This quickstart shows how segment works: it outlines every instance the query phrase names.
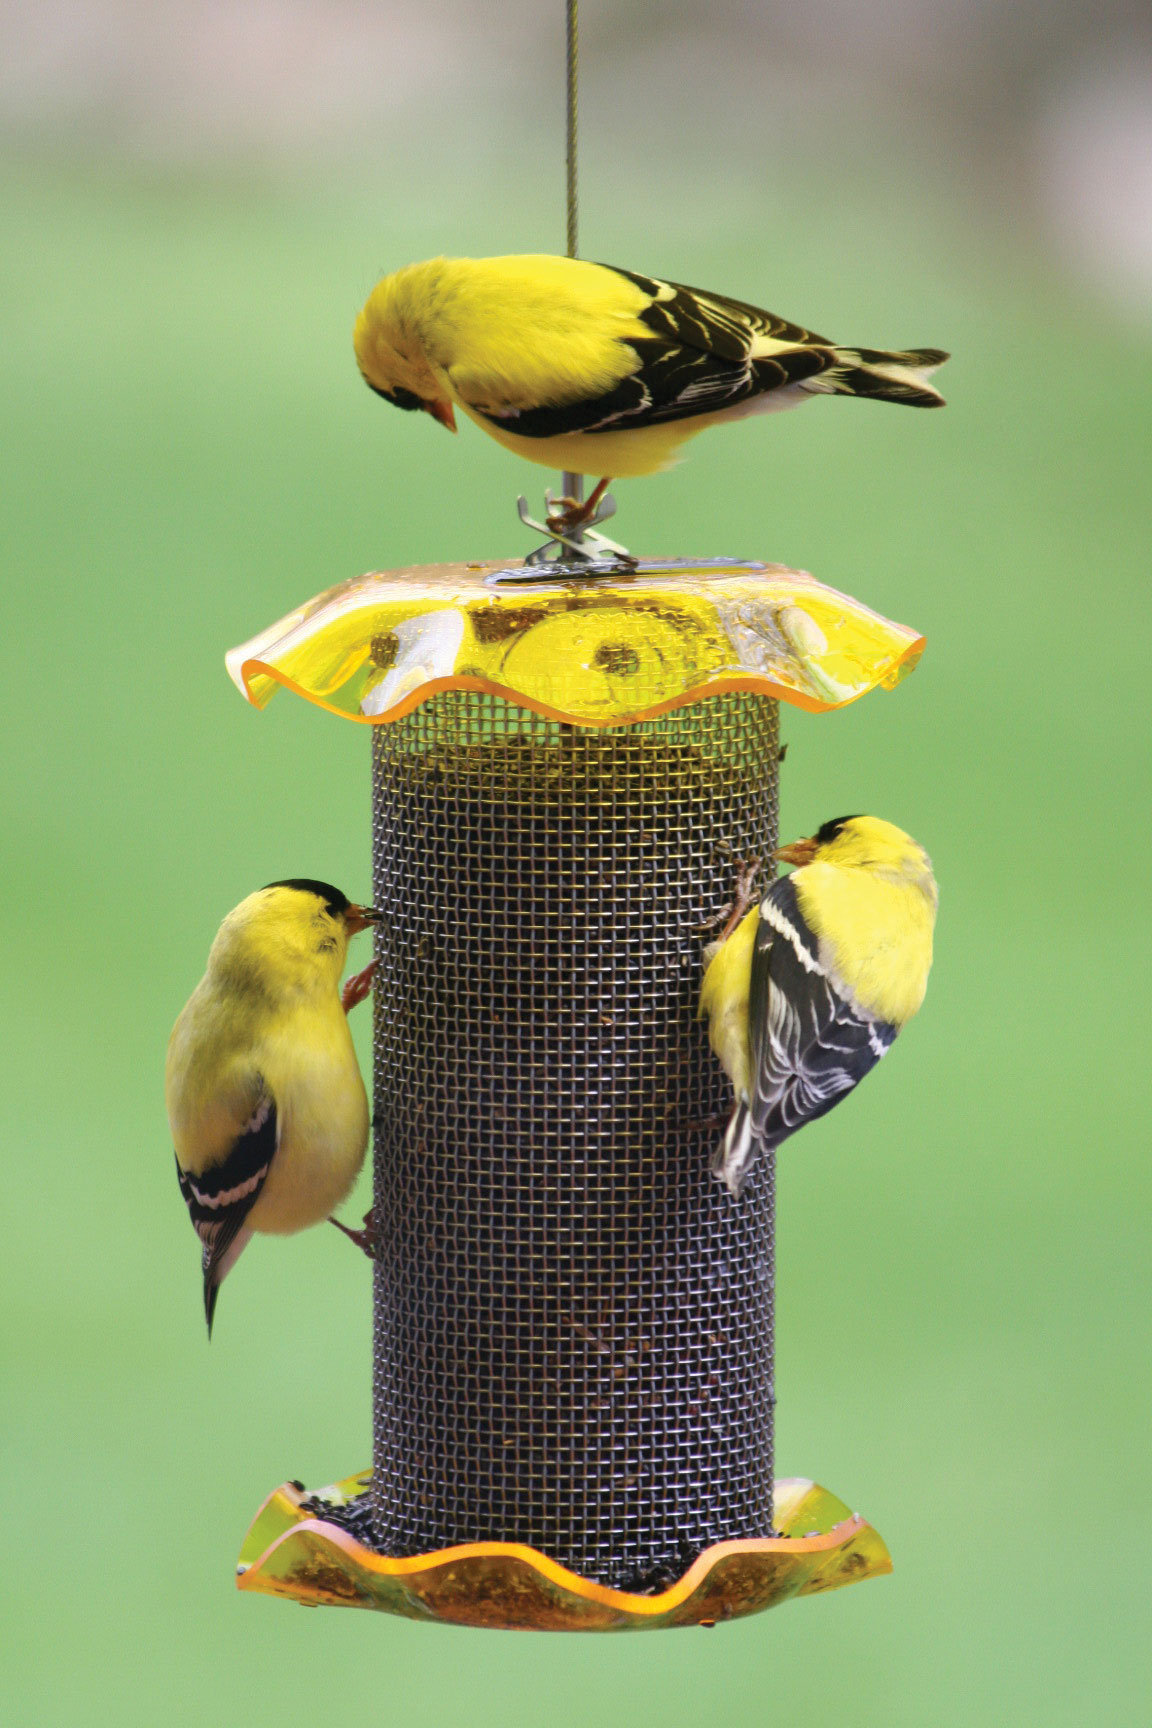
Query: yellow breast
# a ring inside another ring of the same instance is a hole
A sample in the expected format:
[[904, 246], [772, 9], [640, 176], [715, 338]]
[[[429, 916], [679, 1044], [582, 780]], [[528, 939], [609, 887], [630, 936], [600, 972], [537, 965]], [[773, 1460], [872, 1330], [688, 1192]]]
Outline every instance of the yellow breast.
[[247, 1221], [252, 1229], [269, 1233], [289, 1233], [322, 1221], [347, 1196], [361, 1168], [368, 1140], [369, 1108], [346, 1017], [334, 998], [331, 1012], [320, 1017], [311, 1012], [300, 1025], [285, 1020], [268, 1038], [257, 1059], [277, 1102], [280, 1141], [262, 1192]]
[[838, 992], [867, 1015], [901, 1026], [917, 1012], [923, 1001], [932, 960], [935, 906], [918, 884], [867, 870], [818, 862], [797, 871], [793, 878], [801, 912], [818, 940], [820, 961]]
[[748, 913], [728, 940], [716, 949], [708, 963], [701, 986], [700, 1015], [709, 1017], [709, 1038], [711, 1046], [731, 1080], [737, 1097], [746, 1101], [750, 1097], [751, 1063], [749, 1039], [749, 1003], [752, 957], [759, 921], [759, 911], [755, 908]]

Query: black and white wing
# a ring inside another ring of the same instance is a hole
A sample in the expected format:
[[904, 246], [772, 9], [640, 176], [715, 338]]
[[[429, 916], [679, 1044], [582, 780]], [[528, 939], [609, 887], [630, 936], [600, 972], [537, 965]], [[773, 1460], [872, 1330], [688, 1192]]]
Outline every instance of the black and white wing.
[[609, 391], [588, 400], [519, 411], [514, 428], [518, 436], [539, 437], [628, 429], [723, 411], [748, 399], [822, 373], [838, 365], [837, 349], [823, 338], [751, 305], [676, 283], [668, 283], [617, 267], [601, 265], [633, 283], [653, 298], [638, 319], [653, 332], [650, 338], [629, 339], [640, 366]]
[[223, 1161], [195, 1175], [177, 1166], [179, 1185], [203, 1248], [204, 1305], [210, 1337], [219, 1286], [253, 1233], [244, 1224], [264, 1185], [278, 1143], [279, 1129], [275, 1101], [262, 1079], [257, 1079], [257, 1098], [252, 1114], [231, 1145]]
[[890, 1048], [898, 1030], [893, 1024], [861, 1016], [836, 992], [819, 960], [817, 940], [801, 913], [791, 877], [776, 881], [760, 906], [760, 921], [753, 955], [749, 1009], [752, 1067], [751, 1100], [737, 1109], [713, 1168], [737, 1194], [761, 1149], [775, 1147], [802, 1126], [822, 1116], [854, 1088]]

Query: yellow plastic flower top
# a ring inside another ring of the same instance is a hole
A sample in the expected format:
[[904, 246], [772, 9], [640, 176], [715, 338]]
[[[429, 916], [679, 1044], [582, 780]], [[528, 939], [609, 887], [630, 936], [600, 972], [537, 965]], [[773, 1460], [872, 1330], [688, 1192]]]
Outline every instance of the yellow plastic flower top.
[[398, 719], [435, 693], [454, 689], [487, 692], [554, 719], [582, 725], [616, 725], [644, 719], [713, 694], [752, 690], [814, 712], [844, 706], [878, 685], [890, 689], [917, 663], [924, 638], [802, 572], [764, 562], [644, 561], [631, 573], [588, 574], [487, 563], [421, 566], [353, 578], [316, 597], [226, 656], [229, 673], [244, 695], [262, 709], [281, 684], [339, 715], [372, 724]]
[[879, 1533], [828, 1491], [803, 1478], [776, 1482], [774, 1516], [779, 1537], [722, 1542], [704, 1550], [673, 1585], [644, 1594], [616, 1589], [581, 1577], [526, 1544], [480, 1541], [410, 1558], [388, 1558], [363, 1545], [349, 1527], [348, 1513], [365, 1504], [370, 1471], [308, 1495], [296, 1482], [283, 1485], [265, 1501], [248, 1531], [237, 1565], [238, 1588], [287, 1597], [303, 1604], [366, 1607], [410, 1618], [473, 1626], [556, 1631], [613, 1631], [713, 1624], [764, 1610], [796, 1596], [829, 1590], [892, 1571], [890, 1555]]

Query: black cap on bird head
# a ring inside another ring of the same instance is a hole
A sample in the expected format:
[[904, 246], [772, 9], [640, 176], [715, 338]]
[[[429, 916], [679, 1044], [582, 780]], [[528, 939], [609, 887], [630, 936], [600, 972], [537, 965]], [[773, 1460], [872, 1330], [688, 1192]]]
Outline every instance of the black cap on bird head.
[[857, 820], [862, 813], [855, 813], [833, 819], [823, 823], [814, 836], [817, 845], [823, 846], [831, 843], [848, 823]]
[[372, 906], [353, 903], [336, 886], [314, 879], [301, 879], [285, 879], [265, 885], [265, 889], [281, 887], [312, 894], [321, 900], [332, 917], [343, 919], [349, 936], [356, 934], [371, 925], [381, 922], [381, 914]]
[[365, 376], [365, 381], [370, 389], [381, 398], [391, 404], [405, 411], [422, 410], [427, 406], [419, 395], [398, 385], [389, 391], [373, 383]]
[[438, 398], [425, 398], [399, 385], [387, 390], [375, 384], [362, 373], [370, 389], [381, 398], [393, 405], [406, 411], [423, 410], [449, 431], [456, 432], [457, 428], [453, 406], [450, 401]]
[[346, 895], [333, 885], [319, 880], [299, 878], [301, 879], [283, 879], [264, 885], [264, 892], [268, 889], [282, 887], [313, 894], [323, 901], [334, 916], [345, 913], [350, 904]]
[[831, 844], [839, 835], [847, 824], [857, 819], [859, 812], [826, 821], [814, 835], [775, 850], [773, 856], [776, 861], [790, 864], [796, 867], [801, 867], [812, 863], [822, 848]]

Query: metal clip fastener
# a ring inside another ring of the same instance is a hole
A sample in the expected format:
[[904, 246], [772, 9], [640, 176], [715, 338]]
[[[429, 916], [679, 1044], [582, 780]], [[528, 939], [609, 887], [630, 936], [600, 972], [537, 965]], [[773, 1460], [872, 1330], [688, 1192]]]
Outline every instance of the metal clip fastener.
[[592, 530], [615, 514], [617, 505], [610, 493], [602, 498], [594, 515], [569, 535], [554, 525], [554, 509], [559, 502], [548, 489], [545, 493], [547, 516], [543, 524], [531, 516], [527, 499], [522, 494], [517, 501], [518, 513], [522, 522], [531, 529], [546, 536], [545, 542], [530, 553], [524, 560], [525, 566], [534, 567], [558, 560], [565, 561], [565, 553], [578, 563], [600, 562], [608, 556], [618, 565], [632, 570], [637, 562], [625, 547]]

